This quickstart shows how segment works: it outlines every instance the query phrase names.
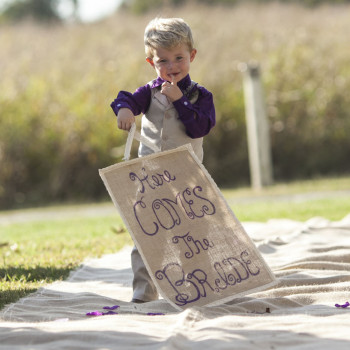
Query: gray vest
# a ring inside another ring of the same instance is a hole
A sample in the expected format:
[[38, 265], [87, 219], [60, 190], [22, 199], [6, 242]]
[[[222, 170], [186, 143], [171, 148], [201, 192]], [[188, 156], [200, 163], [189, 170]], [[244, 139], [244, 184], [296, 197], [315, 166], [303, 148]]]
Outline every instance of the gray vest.
[[[190, 143], [196, 155], [202, 163], [203, 157], [203, 138], [193, 139], [186, 135], [185, 127], [181, 121], [175, 108], [165, 95], [161, 94], [160, 88], [151, 88], [151, 102], [148, 110], [142, 117], [141, 134], [163, 151], [171, 149]], [[153, 153], [153, 150], [141, 143], [137, 154], [141, 157]], [[198, 90], [190, 97], [190, 102], [193, 103], [198, 99]], [[196, 84], [192, 81], [190, 89]]]

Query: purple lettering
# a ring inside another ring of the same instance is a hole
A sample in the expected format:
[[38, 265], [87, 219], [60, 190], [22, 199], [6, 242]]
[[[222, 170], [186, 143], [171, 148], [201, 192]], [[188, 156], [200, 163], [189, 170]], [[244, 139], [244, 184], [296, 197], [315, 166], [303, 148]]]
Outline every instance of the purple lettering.
[[[142, 209], [144, 209], [147, 207], [144, 201], [143, 200], [144, 197], [142, 197], [140, 201], [137, 201], [134, 205], [133, 209], [134, 211], [134, 215], [139, 225], [144, 233], [150, 236], [152, 236], [156, 234], [158, 232], [159, 228], [158, 224], [155, 222], [153, 222], [155, 229], [153, 232], [148, 232], [143, 226], [139, 218], [139, 217], [137, 210], [138, 207]], [[143, 211], [142, 213], [144, 214], [139, 216], [143, 216], [149, 217], [149, 215], [146, 215]]]
[[[185, 257], [189, 259], [193, 257], [194, 253], [198, 255], [201, 251], [205, 250], [205, 251], [214, 246], [214, 245], [211, 241], [211, 244], [207, 239], [203, 239], [203, 241], [197, 240], [192, 237], [194, 236], [189, 235], [189, 231], [184, 236], [178, 235], [173, 237], [172, 241], [175, 245], [176, 244], [180, 242], [184, 242], [189, 251], [184, 252]], [[196, 249], [195, 252], [192, 247]]]
[[133, 172], [129, 172], [129, 178], [133, 181], [138, 181], [139, 183], [139, 191], [140, 193], [144, 193], [147, 185], [150, 189], [152, 189], [153, 190], [161, 186], [166, 182], [168, 183], [176, 180], [176, 177], [171, 175], [169, 171], [165, 170], [164, 169], [163, 174], [159, 173], [153, 174], [149, 179], [149, 175], [147, 173], [145, 168], [141, 168], [142, 173], [140, 176]]
[[[196, 283], [192, 282], [190, 279], [185, 277], [185, 273], [180, 265], [176, 263], [171, 263], [167, 265], [162, 270], [158, 270], [155, 275], [158, 280], [162, 280], [165, 278], [170, 285], [173, 289], [175, 293], [175, 304], [182, 306], [200, 299], [201, 295]], [[186, 286], [186, 293], [180, 291], [182, 286]]]

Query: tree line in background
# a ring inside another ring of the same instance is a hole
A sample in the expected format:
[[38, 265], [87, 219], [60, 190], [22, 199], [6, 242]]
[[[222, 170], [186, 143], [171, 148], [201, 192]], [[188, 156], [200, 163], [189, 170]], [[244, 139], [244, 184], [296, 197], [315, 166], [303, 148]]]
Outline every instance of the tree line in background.
[[[298, 3], [307, 6], [315, 6], [328, 3], [329, 4], [334, 4], [349, 3], [350, 0], [146, 0], [123, 0], [119, 8], [140, 14], [156, 9], [162, 8], [164, 6], [181, 6], [188, 3], [194, 3], [212, 5], [226, 5], [231, 6], [244, 3], [256, 3], [264, 4], [269, 2], [292, 3]], [[3, 8], [1, 16], [2, 20], [18, 21], [19, 20], [27, 19], [28, 17], [40, 22], [58, 22], [64, 20], [58, 10], [58, 6], [61, 0], [10, 0], [4, 8]], [[72, 18], [77, 19], [77, 12], [79, 4], [79, 0], [70, 0], [73, 8]]]
[[230, 6], [247, 3], [251, 3], [264, 4], [273, 2], [288, 3], [298, 3], [302, 5], [309, 6], [315, 6], [328, 3], [329, 4], [337, 4], [346, 3], [350, 2], [350, 0], [146, 0], [148, 1], [140, 0], [125, 0], [122, 2], [122, 6], [132, 11], [132, 12], [141, 14], [154, 9], [159, 8], [165, 5], [168, 6], [180, 6], [190, 2], [194, 3], [212, 5], [223, 5]]
[[[59, 4], [61, 0], [12, 0], [7, 3], [2, 10], [1, 19], [4, 21], [8, 20], [13, 21], [18, 21], [26, 19], [34, 19], [35, 21], [47, 23], [52, 22], [60, 22], [63, 20], [58, 9]], [[73, 17], [76, 12], [78, 8], [78, 0], [68, 0], [71, 2], [73, 9]]]
[[[204, 164], [219, 186], [233, 186], [250, 185], [242, 75], [238, 68], [240, 62], [248, 62], [253, 59], [260, 63], [270, 130], [274, 176], [277, 181], [350, 173], [350, 93], [350, 52], [348, 48], [349, 18], [350, 7], [320, 7], [312, 10], [301, 6], [269, 4], [262, 6], [240, 6], [229, 8], [206, 6], [180, 7], [170, 13], [186, 19], [192, 26], [198, 53], [191, 67], [191, 78], [213, 92], [217, 116], [217, 125], [204, 141], [205, 152]], [[108, 199], [106, 192], [97, 170], [122, 160], [127, 133], [118, 129], [110, 104], [120, 90], [132, 91], [154, 78], [154, 70], [144, 61], [143, 34], [146, 23], [159, 12], [141, 15], [118, 11], [113, 17], [92, 25], [81, 24], [44, 26], [26, 21], [15, 25], [0, 24], [0, 63], [0, 209], [36, 205], [57, 201]], [[136, 156], [136, 142], [133, 151]]]

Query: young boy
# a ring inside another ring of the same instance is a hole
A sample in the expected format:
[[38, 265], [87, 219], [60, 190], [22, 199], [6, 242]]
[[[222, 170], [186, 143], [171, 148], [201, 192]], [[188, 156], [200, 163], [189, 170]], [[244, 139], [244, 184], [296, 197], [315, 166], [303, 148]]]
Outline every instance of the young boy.
[[[215, 124], [215, 112], [212, 94], [203, 87], [192, 81], [189, 75], [190, 64], [195, 58], [197, 51], [194, 46], [191, 29], [182, 19], [176, 18], [165, 19], [161, 18], [156, 18], [149, 23], [145, 30], [144, 40], [145, 44], [146, 60], [155, 70], [157, 74], [157, 78], [144, 86], [137, 89], [133, 94], [125, 91], [120, 91], [116, 99], [112, 102], [111, 106], [118, 119], [118, 129], [129, 130], [135, 121], [135, 116], [143, 113], [142, 119], [141, 134], [163, 151], [189, 143], [191, 144], [196, 155], [202, 162], [203, 158], [203, 137], [208, 134], [211, 129]], [[136, 247], [134, 247], [131, 256], [132, 267], [134, 275], [133, 284], [133, 302], [140, 303], [158, 299], [158, 293], [148, 273], [140, 255]], [[139, 149], [139, 157], [147, 155], [154, 151], [141, 143]]]

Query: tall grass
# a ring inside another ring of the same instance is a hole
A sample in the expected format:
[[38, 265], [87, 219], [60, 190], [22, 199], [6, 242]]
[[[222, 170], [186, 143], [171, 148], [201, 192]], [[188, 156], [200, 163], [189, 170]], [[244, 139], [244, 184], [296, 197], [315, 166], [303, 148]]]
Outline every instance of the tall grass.
[[219, 185], [247, 184], [249, 177], [241, 72], [237, 69], [240, 62], [255, 60], [261, 64], [270, 125], [275, 177], [279, 179], [301, 178], [319, 174], [350, 172], [350, 140], [346, 133], [350, 128], [350, 99], [349, 95], [350, 79], [348, 40], [350, 6], [324, 6], [313, 10], [293, 5], [270, 4], [227, 7], [186, 6], [138, 16], [121, 12], [99, 23], [44, 27], [27, 22], [15, 26], [1, 25], [0, 30], [0, 92], [0, 208], [71, 199], [97, 199], [105, 196], [105, 190], [96, 171], [121, 159], [126, 134], [117, 130], [115, 118], [109, 106], [120, 89], [132, 91], [155, 77], [154, 70], [145, 63], [143, 47], [143, 30], [149, 20], [157, 15], [183, 17], [193, 28], [198, 54], [191, 68], [191, 77], [214, 93], [218, 124], [205, 141], [205, 165]]

